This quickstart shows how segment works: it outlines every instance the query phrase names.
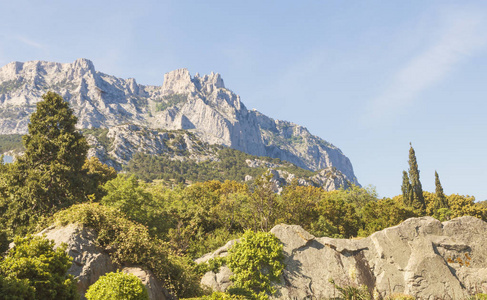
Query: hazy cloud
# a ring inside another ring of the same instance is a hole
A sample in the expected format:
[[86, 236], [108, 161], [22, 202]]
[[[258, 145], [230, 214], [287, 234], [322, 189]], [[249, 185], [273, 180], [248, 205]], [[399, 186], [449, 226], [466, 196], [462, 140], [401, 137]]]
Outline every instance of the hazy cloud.
[[46, 47], [44, 45], [26, 37], [17, 35], [16, 37], [15, 35], [15, 39], [27, 45], [38, 49], [45, 50]]
[[456, 12], [445, 15], [442, 20], [438, 39], [420, 53], [413, 58], [393, 76], [385, 91], [369, 103], [365, 117], [368, 124], [382, 121], [386, 117], [393, 117], [402, 109], [412, 104], [422, 92], [439, 82], [451, 72], [463, 61], [483, 48], [487, 45], [487, 25], [484, 15], [474, 12]]

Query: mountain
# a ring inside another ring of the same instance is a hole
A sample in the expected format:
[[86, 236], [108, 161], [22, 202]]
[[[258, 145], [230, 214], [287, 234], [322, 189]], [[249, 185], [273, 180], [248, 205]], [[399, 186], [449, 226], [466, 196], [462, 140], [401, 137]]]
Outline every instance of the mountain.
[[[9, 63], [0, 69], [0, 134], [26, 134], [30, 115], [35, 109], [35, 105], [46, 91], [51, 90], [60, 94], [72, 107], [79, 120], [78, 125], [79, 129], [102, 128], [110, 129], [124, 125], [133, 125], [134, 130], [124, 128], [124, 132], [117, 136], [122, 140], [133, 139], [141, 127], [150, 130], [186, 130], [197, 136], [202, 142], [226, 146], [252, 155], [276, 158], [290, 162], [301, 168], [315, 171], [328, 168], [334, 168], [342, 173], [349, 181], [357, 183], [351, 163], [340, 149], [320, 138], [311, 134], [305, 127], [286, 121], [275, 120], [262, 114], [255, 110], [248, 110], [237, 95], [225, 87], [223, 80], [218, 72], [202, 76], [198, 74], [192, 77], [187, 69], [179, 69], [165, 74], [162, 86], [146, 86], [137, 83], [135, 79], [122, 79], [96, 71], [92, 62], [85, 59], [79, 59], [72, 63], [60, 63], [37, 61]], [[137, 150], [129, 149], [127, 151], [145, 151], [138, 141]], [[160, 150], [156, 144], [152, 146]]]

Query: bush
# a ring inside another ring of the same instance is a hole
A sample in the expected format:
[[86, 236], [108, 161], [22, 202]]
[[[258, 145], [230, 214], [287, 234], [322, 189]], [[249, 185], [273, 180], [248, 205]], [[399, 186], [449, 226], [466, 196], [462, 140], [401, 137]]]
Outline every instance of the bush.
[[119, 272], [115, 273], [111, 272], [99, 278], [94, 284], [90, 286], [85, 295], [88, 300], [117, 300], [121, 299], [128, 300], [147, 300], [149, 299], [147, 290], [139, 278], [132, 274], [128, 274]]
[[260, 232], [254, 232], [248, 229], [239, 241], [229, 250], [229, 254], [227, 258], [227, 264], [234, 274], [230, 278], [234, 283], [229, 292], [233, 294], [246, 296], [255, 299], [267, 299], [267, 294], [273, 294], [277, 290], [270, 284], [278, 280], [284, 268], [282, 261], [284, 257], [282, 252], [283, 246], [279, 240], [272, 233]]
[[173, 254], [167, 243], [159, 239], [151, 237], [147, 228], [142, 225], [129, 220], [117, 210], [95, 203], [86, 203], [73, 206], [63, 211], [57, 213], [54, 217], [54, 222], [61, 225], [66, 225], [70, 223], [79, 223], [95, 230], [98, 234], [97, 242], [103, 247], [111, 249], [110, 255], [115, 264], [136, 264], [145, 266], [154, 272], [155, 276], [159, 279], [170, 292], [180, 297], [191, 297], [198, 296], [201, 292], [199, 281], [196, 271], [196, 265], [191, 259]]
[[[71, 265], [71, 258], [65, 253], [66, 245], [63, 245], [54, 250], [54, 242], [39, 236], [28, 235], [25, 237], [16, 237], [14, 240], [15, 245], [0, 263], [0, 272], [3, 278], [1, 280], [2, 289], [0, 293], [1, 298], [14, 299], [78, 299], [76, 283], [72, 275], [67, 275], [67, 272]], [[10, 298], [14, 293], [19, 298]]]

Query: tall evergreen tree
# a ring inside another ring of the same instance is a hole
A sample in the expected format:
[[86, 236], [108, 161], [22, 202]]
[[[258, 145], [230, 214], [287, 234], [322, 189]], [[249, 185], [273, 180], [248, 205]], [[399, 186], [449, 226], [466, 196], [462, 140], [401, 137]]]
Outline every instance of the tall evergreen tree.
[[[86, 198], [85, 190], [88, 171], [82, 168], [85, 161], [88, 148], [88, 144], [82, 135], [75, 128], [77, 120], [67, 102], [59, 95], [49, 92], [42, 96], [43, 100], [37, 103], [37, 110], [31, 116], [27, 134], [23, 138], [25, 153], [14, 162], [9, 168], [7, 185], [9, 197], [7, 203], [8, 226], [13, 229], [31, 224], [39, 215], [49, 215], [60, 209], [82, 201]], [[16, 233], [22, 233], [26, 230], [22, 229]]]
[[414, 149], [410, 142], [409, 159], [409, 177], [411, 186], [412, 194], [412, 201], [411, 206], [416, 210], [424, 214], [426, 210], [426, 206], [423, 194], [419, 171]]
[[401, 188], [402, 192], [403, 200], [404, 205], [407, 207], [411, 207], [412, 205], [412, 195], [413, 197], [412, 188], [409, 179], [408, 173], [405, 171], [403, 171], [403, 180]]
[[443, 190], [437, 171], [435, 171], [435, 196], [436, 196], [434, 208], [436, 212], [439, 208], [449, 208], [448, 202]]

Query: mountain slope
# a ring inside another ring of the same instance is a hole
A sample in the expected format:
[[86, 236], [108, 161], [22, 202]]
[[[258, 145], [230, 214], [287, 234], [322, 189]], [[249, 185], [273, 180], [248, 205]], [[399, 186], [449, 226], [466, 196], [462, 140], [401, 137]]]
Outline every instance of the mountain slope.
[[219, 74], [199, 75], [192, 77], [187, 69], [180, 69], [165, 74], [163, 86], [146, 86], [138, 84], [134, 79], [122, 79], [96, 71], [92, 62], [85, 59], [79, 59], [72, 63], [60, 63], [33, 61], [24, 63], [13, 62], [0, 69], [0, 134], [22, 134], [27, 132], [27, 126], [30, 114], [35, 110], [35, 104], [47, 90], [52, 90], [62, 95], [71, 105], [79, 119], [78, 128], [106, 128], [126, 124], [133, 124], [155, 129], [175, 130], [182, 129], [195, 133], [205, 143], [224, 145], [256, 156], [267, 156], [291, 162], [300, 167], [314, 171], [334, 167], [353, 182], [357, 183], [350, 161], [337, 147], [309, 133], [306, 128], [287, 121], [274, 120], [254, 110], [248, 110], [237, 95], [225, 87], [223, 80]]

